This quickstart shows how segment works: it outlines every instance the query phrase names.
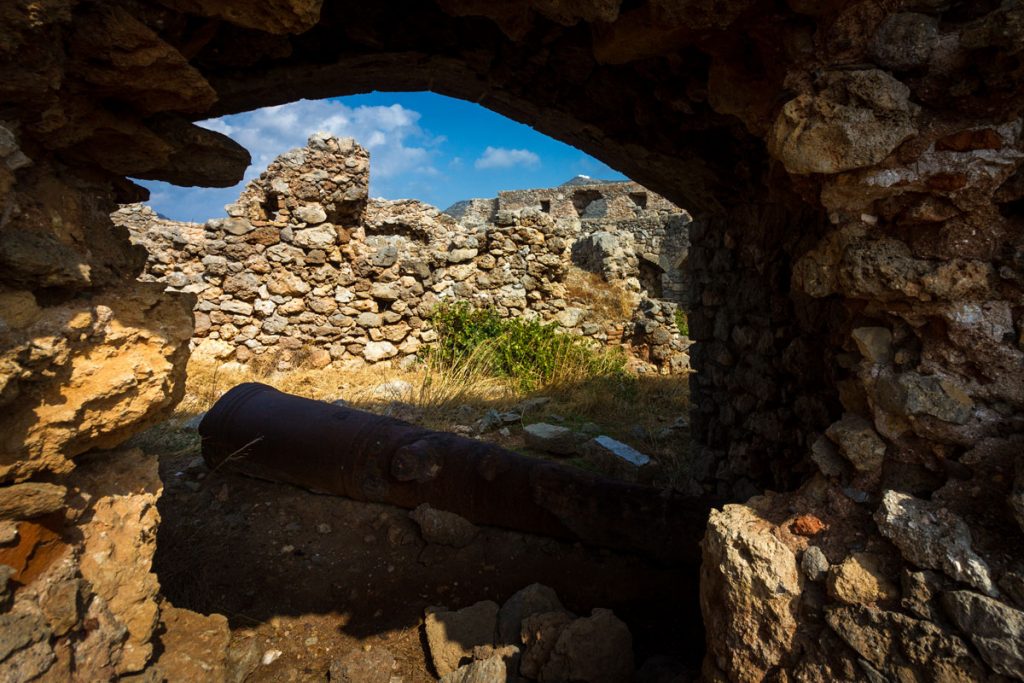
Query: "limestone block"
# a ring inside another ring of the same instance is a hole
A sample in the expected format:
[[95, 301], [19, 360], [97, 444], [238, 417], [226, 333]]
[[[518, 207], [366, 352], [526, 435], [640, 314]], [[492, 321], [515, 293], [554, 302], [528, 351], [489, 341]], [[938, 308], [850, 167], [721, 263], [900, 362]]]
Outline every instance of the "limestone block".
[[0, 481], [23, 480], [37, 471], [68, 472], [73, 466], [70, 459], [90, 448], [110, 448], [161, 418], [179, 400], [184, 388], [184, 360], [192, 330], [191, 297], [163, 292], [160, 284], [132, 282], [113, 292], [102, 291], [42, 309], [38, 319], [28, 327], [15, 331], [0, 332], [0, 406], [0, 465]]
[[720, 510], [712, 510], [703, 544], [701, 576], [701, 607], [707, 634], [708, 658], [731, 680], [751, 683], [762, 680], [786, 656], [796, 637], [797, 625], [796, 615], [803, 582], [795, 553], [773, 534], [774, 526], [748, 505], [728, 505]]

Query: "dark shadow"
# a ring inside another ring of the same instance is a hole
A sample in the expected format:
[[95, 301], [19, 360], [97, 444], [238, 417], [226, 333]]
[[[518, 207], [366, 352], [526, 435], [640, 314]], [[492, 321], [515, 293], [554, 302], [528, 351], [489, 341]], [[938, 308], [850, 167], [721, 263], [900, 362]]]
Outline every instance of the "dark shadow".
[[703, 655], [703, 636], [698, 599], [698, 566], [661, 563], [622, 553], [484, 526], [472, 544], [460, 549], [425, 543], [405, 510], [391, 506], [362, 503], [218, 470], [209, 471], [199, 458], [199, 436], [189, 430], [188, 445], [159, 455], [165, 491], [159, 502], [161, 521], [154, 565], [164, 594], [174, 605], [205, 613], [225, 613], [234, 628], [254, 627], [280, 615], [338, 615], [341, 633], [358, 639], [418, 625], [427, 607], [442, 605], [454, 610], [488, 598], [500, 604], [515, 592], [536, 581], [553, 587], [567, 608], [584, 617], [595, 607], [612, 608], [631, 628], [638, 663], [653, 654], [666, 654], [696, 664]]

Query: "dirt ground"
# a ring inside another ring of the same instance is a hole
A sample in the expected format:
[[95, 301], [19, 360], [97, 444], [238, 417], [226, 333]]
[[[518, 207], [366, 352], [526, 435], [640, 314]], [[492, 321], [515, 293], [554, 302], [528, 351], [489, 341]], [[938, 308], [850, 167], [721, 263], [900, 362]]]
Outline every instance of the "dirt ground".
[[[205, 614], [220, 613], [230, 618], [233, 652], [253, 668], [245, 681], [325, 681], [331, 661], [353, 649], [387, 648], [401, 664], [396, 674], [405, 683], [436, 680], [421, 627], [425, 608], [439, 604], [455, 609], [488, 599], [501, 603], [516, 591], [536, 581], [553, 587], [568, 609], [585, 616], [594, 607], [611, 607], [632, 629], [637, 666], [653, 654], [669, 655], [696, 667], [704, 645], [698, 615], [695, 567], [661, 566], [639, 558], [499, 529], [484, 528], [472, 545], [459, 549], [425, 543], [406, 510], [310, 493], [291, 486], [254, 479], [224, 471], [209, 471], [199, 457], [199, 439], [194, 429], [164, 429], [161, 439], [160, 472], [166, 488], [159, 504], [161, 519], [155, 564], [164, 595], [172, 604]], [[259, 663], [275, 650], [281, 652], [269, 665]]]

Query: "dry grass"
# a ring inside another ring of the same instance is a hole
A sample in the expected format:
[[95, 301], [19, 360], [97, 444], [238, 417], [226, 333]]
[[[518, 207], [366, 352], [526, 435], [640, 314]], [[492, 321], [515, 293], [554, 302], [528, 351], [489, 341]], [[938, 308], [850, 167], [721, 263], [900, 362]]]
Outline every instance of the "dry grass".
[[475, 364], [467, 363], [443, 371], [421, 363], [409, 370], [376, 366], [348, 369], [332, 367], [317, 369], [300, 367], [286, 371], [277, 371], [275, 362], [251, 363], [247, 365], [193, 360], [189, 363], [185, 395], [177, 410], [180, 415], [193, 415], [207, 410], [229, 389], [243, 382], [261, 382], [288, 393], [325, 401], [343, 400], [356, 407], [378, 412], [397, 401], [415, 408], [427, 423], [444, 423], [449, 412], [462, 405], [478, 407], [512, 404], [519, 400], [510, 383], [484, 374]]
[[275, 364], [267, 362], [261, 364], [217, 363], [195, 360], [189, 363], [185, 396], [177, 410], [179, 416], [192, 415], [208, 410], [221, 395], [237, 384], [255, 381], [270, 385], [284, 392], [324, 401], [344, 400], [355, 407], [376, 411], [398, 400], [416, 409], [427, 425], [450, 428], [452, 413], [461, 407], [506, 409], [530, 397], [543, 396], [551, 399], [550, 406], [565, 415], [610, 426], [620, 424], [645, 426], [688, 413], [689, 388], [685, 377], [642, 375], [591, 376], [587, 364], [567, 361], [558, 365], [558, 371], [550, 381], [532, 391], [521, 391], [515, 381], [492, 376], [487, 371], [487, 347], [483, 346], [464, 361], [450, 366], [421, 363], [408, 370], [370, 366], [354, 369], [329, 367], [324, 369], [298, 368], [282, 372], [274, 370]]
[[566, 297], [575, 303], [581, 304], [595, 315], [595, 319], [625, 322], [630, 319], [637, 304], [637, 297], [619, 284], [606, 282], [600, 275], [572, 265], [564, 282]]
[[[370, 366], [355, 369], [327, 368], [298, 368], [282, 372], [276, 370], [276, 361], [247, 365], [194, 360], [189, 363], [185, 395], [176, 412], [177, 419], [142, 436], [153, 444], [138, 444], [158, 452], [168, 452], [177, 435], [176, 427], [185, 419], [209, 409], [226, 391], [240, 383], [254, 381], [268, 384], [284, 392], [324, 401], [344, 400], [351, 406], [380, 414], [388, 414], [435, 429], [451, 430], [459, 424], [469, 426], [491, 408], [502, 412], [512, 410], [527, 399], [542, 396], [550, 399], [543, 407], [522, 415], [523, 424], [554, 419], [553, 414], [571, 428], [594, 422], [603, 432], [660, 459], [669, 482], [675, 479], [683, 461], [687, 444], [684, 434], [660, 435], [671, 422], [689, 412], [689, 388], [686, 376], [631, 375], [587, 376], [588, 367], [565, 364], [553, 379], [532, 391], [523, 391], [514, 380], [496, 378], [486, 372], [485, 349], [465, 361], [449, 367], [420, 363], [408, 370]], [[198, 443], [191, 440], [180, 445], [195, 448]]]

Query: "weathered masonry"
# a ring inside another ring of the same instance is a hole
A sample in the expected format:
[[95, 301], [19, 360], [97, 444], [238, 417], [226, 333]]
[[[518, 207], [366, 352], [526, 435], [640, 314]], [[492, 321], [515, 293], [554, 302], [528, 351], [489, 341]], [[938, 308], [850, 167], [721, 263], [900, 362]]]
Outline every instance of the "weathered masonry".
[[[532, 316], [626, 353], [638, 370], [681, 373], [688, 371], [687, 341], [674, 322], [684, 284], [689, 222], [687, 213], [654, 194], [658, 209], [629, 208], [582, 220], [574, 213], [554, 216], [530, 205], [499, 209], [498, 199], [484, 217], [455, 210], [461, 221], [419, 201], [369, 199], [370, 164], [367, 152], [352, 140], [314, 133], [307, 146], [283, 153], [227, 208], [230, 215], [199, 225], [165, 220], [141, 204], [123, 206], [113, 216], [116, 225], [127, 227], [132, 241], [150, 253], [141, 279], [160, 281], [173, 291], [197, 295], [192, 349], [195, 356], [246, 362], [262, 355], [284, 370], [300, 360], [313, 366], [411, 363], [422, 346], [438, 338], [429, 320], [439, 304], [457, 300], [492, 309], [502, 316]], [[613, 201], [626, 193], [650, 194], [632, 182], [587, 186], [586, 191]]]
[[[709, 680], [987, 680], [1024, 677], [1024, 455], [1024, 146], [1024, 5], [1018, 0], [651, 0], [407, 1], [386, 4], [284, 0], [259, 4], [238, 0], [6, 2], [0, 9], [0, 380], [0, 561], [15, 568], [3, 585], [3, 632], [20, 634], [0, 665], [0, 676], [105, 679], [151, 667], [158, 587], [147, 569], [154, 524], [155, 464], [138, 453], [106, 452], [165, 413], [181, 394], [193, 300], [136, 279], [146, 259], [108, 219], [115, 204], [145, 199], [130, 177], [223, 187], [235, 183], [249, 161], [244, 149], [190, 121], [276, 103], [379, 89], [429, 89], [483, 104], [585, 150], [694, 214], [689, 257], [694, 412], [691, 472], [697, 487], [738, 501], [712, 514], [703, 548], [702, 598], [708, 635], [704, 673]], [[130, 557], [132, 572], [110, 570]]]

